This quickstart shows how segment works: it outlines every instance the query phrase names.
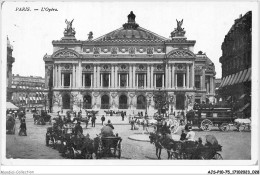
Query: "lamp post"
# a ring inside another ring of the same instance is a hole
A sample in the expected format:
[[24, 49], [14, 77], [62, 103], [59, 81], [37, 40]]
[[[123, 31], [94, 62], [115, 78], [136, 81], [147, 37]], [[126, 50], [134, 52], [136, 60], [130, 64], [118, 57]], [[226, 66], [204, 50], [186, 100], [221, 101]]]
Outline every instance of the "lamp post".
[[44, 99], [45, 109], [46, 112], [46, 95], [44, 95]]

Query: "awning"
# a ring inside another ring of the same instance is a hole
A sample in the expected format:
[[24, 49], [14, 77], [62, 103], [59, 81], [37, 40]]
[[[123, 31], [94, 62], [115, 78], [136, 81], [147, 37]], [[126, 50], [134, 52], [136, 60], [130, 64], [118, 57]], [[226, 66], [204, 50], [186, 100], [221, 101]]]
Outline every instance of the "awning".
[[227, 78], [227, 80], [225, 82], [224, 86], [225, 86], [229, 83], [231, 76], [230, 74]]
[[35, 100], [35, 97], [33, 97], [33, 100]]
[[239, 99], [243, 99], [246, 95], [247, 94], [242, 94], [239, 98]]
[[12, 103], [10, 102], [6, 102], [6, 109], [7, 109], [15, 110], [20, 109]]
[[25, 97], [23, 97], [23, 100], [25, 100]]
[[36, 94], [39, 94], [39, 92], [36, 92]]
[[235, 84], [237, 84], [239, 81], [243, 72], [244, 71], [240, 71], [238, 74], [238, 75], [234, 83]]
[[246, 105], [239, 109], [239, 113], [240, 112], [244, 111], [248, 106], [249, 108], [250, 103], [247, 103]]
[[219, 87], [222, 87], [225, 79], [227, 77], [224, 77], [221, 81], [221, 83]]
[[251, 68], [249, 68], [247, 73], [243, 82], [249, 81], [251, 78], [250, 79], [251, 75]]
[[30, 100], [33, 100], [32, 96], [31, 98], [30, 96]]
[[19, 100], [22, 101], [23, 100], [22, 97], [19, 97]]
[[243, 71], [243, 74], [242, 74], [238, 83], [242, 83], [245, 78], [247, 71], [247, 69]]
[[234, 76], [234, 77], [231, 82], [230, 85], [233, 85], [237, 78], [239, 74], [240, 73], [236, 73]]
[[232, 80], [233, 81], [235, 74], [232, 74], [230, 79], [228, 83], [227, 84], [227, 85], [231, 85]]

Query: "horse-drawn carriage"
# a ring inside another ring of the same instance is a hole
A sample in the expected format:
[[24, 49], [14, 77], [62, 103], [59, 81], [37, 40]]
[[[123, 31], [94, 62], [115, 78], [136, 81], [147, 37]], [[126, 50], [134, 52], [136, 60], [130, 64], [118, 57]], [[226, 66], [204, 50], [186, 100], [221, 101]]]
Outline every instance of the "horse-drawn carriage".
[[150, 133], [150, 143], [154, 143], [156, 148], [156, 154], [159, 160], [160, 159], [161, 151], [161, 150], [165, 148], [168, 154], [168, 159], [212, 159], [221, 160], [223, 159], [220, 153], [218, 152], [222, 151], [222, 146], [218, 144], [217, 140], [214, 136], [210, 135], [206, 135], [206, 144], [202, 145], [202, 140], [200, 139], [197, 141], [183, 141], [171, 139], [167, 138], [167, 137], [157, 133]]
[[121, 158], [121, 154], [122, 148], [121, 146], [122, 138], [117, 136], [116, 137], [110, 136], [112, 137], [100, 137], [100, 140], [98, 148], [96, 154], [96, 158], [98, 159], [106, 157], [116, 157], [120, 159]]

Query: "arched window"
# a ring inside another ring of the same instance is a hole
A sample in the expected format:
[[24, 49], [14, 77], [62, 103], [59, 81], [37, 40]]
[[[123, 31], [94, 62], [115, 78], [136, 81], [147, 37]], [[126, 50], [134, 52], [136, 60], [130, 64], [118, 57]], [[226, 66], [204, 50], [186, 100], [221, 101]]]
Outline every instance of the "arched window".
[[128, 108], [127, 103], [127, 96], [125, 95], [121, 95], [119, 98], [119, 109], [127, 109]]
[[70, 95], [66, 93], [66, 94], [63, 95], [62, 100], [63, 105], [63, 109], [70, 109]]
[[109, 109], [109, 96], [107, 95], [103, 95], [101, 98], [101, 109]]
[[146, 109], [146, 99], [143, 95], [139, 95], [137, 98], [137, 109]]
[[83, 98], [83, 109], [91, 109], [92, 107], [91, 108], [92, 100], [92, 99], [90, 95], [85, 95]]

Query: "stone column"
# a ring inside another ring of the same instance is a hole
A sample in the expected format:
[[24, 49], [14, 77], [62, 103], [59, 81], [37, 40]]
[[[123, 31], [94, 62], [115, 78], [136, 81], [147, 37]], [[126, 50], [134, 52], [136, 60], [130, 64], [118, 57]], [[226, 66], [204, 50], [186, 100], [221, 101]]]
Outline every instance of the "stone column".
[[64, 87], [64, 74], [61, 74], [61, 86]]
[[91, 88], [93, 88], [93, 74], [90, 74], [91, 78]]
[[97, 69], [96, 65], [94, 65], [94, 83], [93, 81], [94, 85], [94, 88], [98, 87], [97, 86], [97, 71], [96, 73]]
[[151, 79], [150, 74], [150, 65], [147, 65], [147, 88], [150, 88], [151, 87], [150, 82]]
[[[114, 88], [114, 65], [111, 65], [111, 77], [110, 75], [111, 79], [111, 87]], [[110, 84], [109, 83], [109, 85], [110, 85]]]
[[167, 88], [171, 88], [171, 83], [172, 85], [171, 79], [172, 79], [171, 66], [173, 65], [169, 65], [168, 67], [169, 69], [168, 73], [169, 71], [168, 76], [169, 74], [168, 83], [168, 84]]
[[61, 79], [60, 81], [61, 77], [61, 66], [59, 65], [57, 65], [57, 86], [60, 87], [61, 85]]
[[154, 83], [155, 89], [157, 86], [156, 82], [157, 76], [157, 74], [154, 74]]
[[172, 68], [172, 88], [175, 88], [175, 65], [173, 63]]
[[78, 87], [82, 87], [82, 62], [80, 59], [79, 64], [79, 68], [78, 71], [79, 69], [78, 75], [79, 73], [78, 80]]
[[[162, 76], [162, 88], [164, 88], [165, 81], [164, 74]], [[166, 79], [167, 81], [167, 78]]]
[[98, 65], [97, 68], [97, 87], [100, 88], [101, 81], [100, 78], [100, 65]]
[[[165, 65], [165, 70], [163, 76], [163, 80], [162, 83], [163, 81], [162, 86], [163, 88], [165, 86], [167, 89], [168, 85], [168, 64]], [[165, 78], [164, 76], [165, 74]]]
[[119, 72], [118, 77], [119, 77], [118, 80], [118, 86], [120, 89], [121, 85], [121, 80], [120, 82], [121, 78], [121, 74]]
[[186, 80], [187, 84], [186, 82], [186, 88], [189, 88], [190, 87], [189, 82], [189, 74], [190, 76], [189, 71], [189, 64], [187, 64], [186, 67]]
[[103, 73], [100, 74], [101, 78], [101, 88], [103, 88]]
[[202, 68], [202, 90], [206, 90], [205, 87], [205, 70], [206, 69]]
[[70, 87], [75, 87], [75, 66], [76, 65], [72, 64], [72, 86]]
[[154, 88], [154, 73], [153, 72], [154, 68], [152, 64], [151, 67], [151, 72], [150, 79], [151, 77], [150, 85], [151, 83], [150, 87], [153, 88]]
[[57, 86], [56, 79], [57, 70], [55, 69], [57, 69], [55, 64], [54, 66], [53, 64], [53, 85], [56, 89]]
[[193, 89], [195, 85], [195, 68], [194, 63], [193, 61], [191, 68], [191, 73], [192, 71], [191, 76], [191, 88]]
[[185, 87], [185, 74], [183, 74], [183, 87]]
[[110, 78], [111, 80], [111, 74], [109, 74], [109, 83], [108, 87], [110, 88], [111, 87], [110, 82], [111, 84]]
[[139, 78], [138, 72], [136, 75], [137, 79], [136, 77], [137, 82], [136, 80], [137, 84], [137, 89], [139, 87], [138, 80], [138, 76]]
[[146, 88], [146, 78], [147, 74], [144, 74], [144, 88]]
[[213, 94], [213, 76], [210, 76], [210, 93]]
[[176, 72], [175, 77], [175, 88], [179, 87], [177, 85], [177, 79], [178, 77]]
[[133, 88], [136, 88], [136, 84], [135, 81], [136, 83], [136, 79], [135, 75], [136, 77], [135, 72], [136, 68], [134, 64], [133, 67], [133, 76], [132, 74], [133, 80]]
[[128, 73], [127, 76], [127, 81], [126, 79], [127, 85], [126, 84], [127, 89], [129, 86], [129, 81], [128, 83], [129, 77], [128, 79], [129, 75]]
[[129, 88], [133, 87], [132, 86], [132, 67], [133, 66], [129, 65]]
[[115, 75], [114, 73], [115, 77], [114, 75], [115, 79], [115, 83], [114, 81], [115, 84], [114, 87], [117, 88], [118, 88], [118, 81], [117, 76], [118, 78], [118, 68], [116, 64], [115, 67]]
[[203, 90], [203, 77], [204, 76], [200, 75], [200, 89]]

